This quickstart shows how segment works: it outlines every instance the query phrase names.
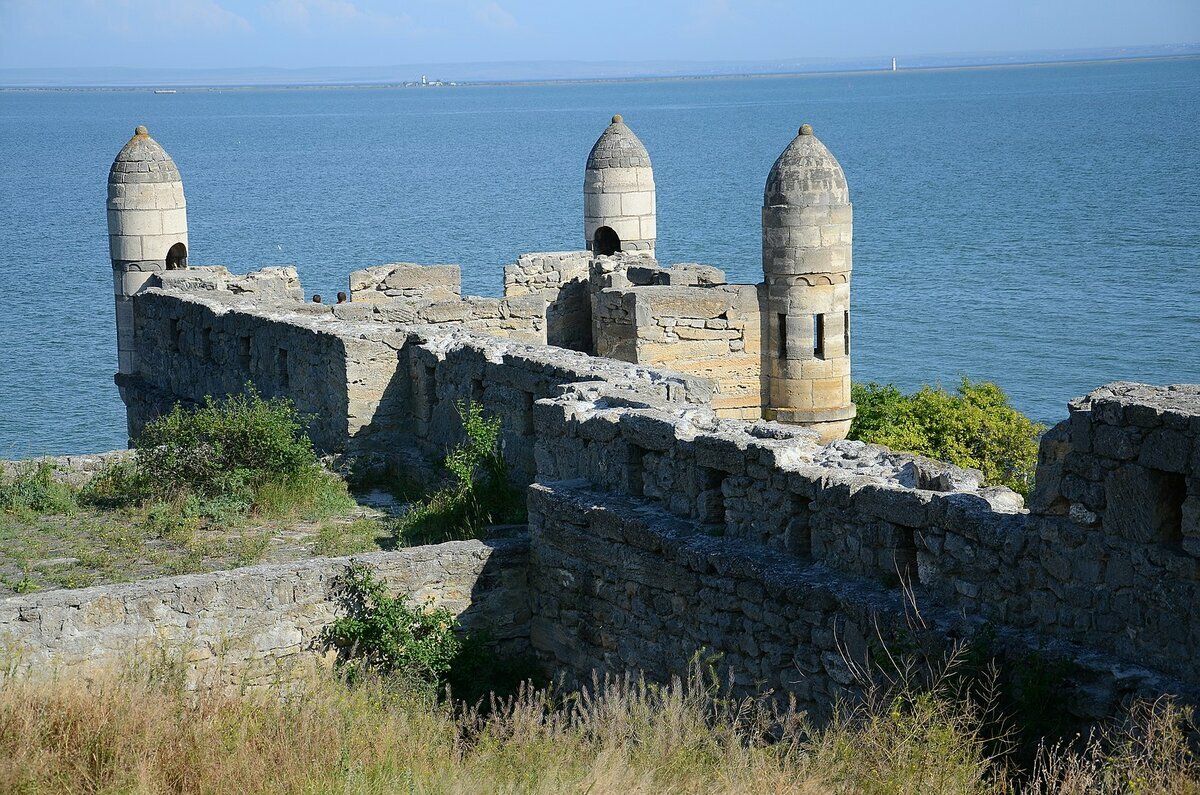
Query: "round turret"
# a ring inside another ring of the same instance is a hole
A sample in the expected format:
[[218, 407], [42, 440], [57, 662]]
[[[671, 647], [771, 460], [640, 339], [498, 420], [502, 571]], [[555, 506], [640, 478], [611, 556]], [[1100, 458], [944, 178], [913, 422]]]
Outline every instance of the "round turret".
[[652, 167], [647, 149], [620, 116], [616, 115], [594, 145], [586, 161], [584, 189], [584, 210], [585, 242], [588, 250], [606, 255], [621, 251], [641, 251], [653, 254], [656, 236], [656, 201]]
[[133, 329], [132, 296], [142, 289], [155, 272], [186, 267], [188, 254], [186, 207], [181, 177], [175, 162], [150, 135], [144, 126], [137, 126], [133, 136], [119, 152], [109, 171], [107, 209], [110, 252], [113, 268], [117, 318], [119, 373], [128, 374], [137, 370], [132, 341]]
[[846, 437], [855, 410], [850, 398], [850, 280], [852, 257], [852, 211], [846, 179], [839, 163], [806, 124], [774, 163], [764, 189], [762, 240], [768, 331], [763, 374], [767, 388], [766, 416], [779, 421], [804, 425], [817, 430], [825, 441]]

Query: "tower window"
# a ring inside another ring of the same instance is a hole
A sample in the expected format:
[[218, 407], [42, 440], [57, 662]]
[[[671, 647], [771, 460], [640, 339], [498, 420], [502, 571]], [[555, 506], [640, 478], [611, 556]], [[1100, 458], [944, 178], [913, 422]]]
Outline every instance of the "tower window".
[[825, 359], [825, 318], [824, 314], [812, 314], [813, 326], [813, 355], [817, 358]]
[[606, 226], [602, 226], [595, 231], [592, 244], [592, 251], [597, 254], [607, 256], [621, 251], [621, 241], [617, 233], [610, 227]]
[[283, 387], [288, 387], [290, 384], [290, 375], [288, 365], [288, 351], [282, 348], [278, 350], [277, 362], [279, 383]]
[[780, 359], [784, 359], [788, 358], [788, 352], [787, 315], [783, 313], [777, 314], [777, 347]]
[[849, 310], [844, 310], [844, 352], [846, 356], [850, 356], [850, 321]]
[[186, 246], [180, 242], [171, 246], [166, 255], [165, 262], [167, 270], [183, 269], [187, 267], [187, 251]]
[[180, 320], [173, 317], [170, 321], [169, 340], [170, 352], [175, 353], [179, 353], [181, 349], [181, 341], [182, 333]]
[[251, 363], [251, 339], [248, 335], [240, 337], [239, 358], [239, 364], [242, 370], [249, 371]]

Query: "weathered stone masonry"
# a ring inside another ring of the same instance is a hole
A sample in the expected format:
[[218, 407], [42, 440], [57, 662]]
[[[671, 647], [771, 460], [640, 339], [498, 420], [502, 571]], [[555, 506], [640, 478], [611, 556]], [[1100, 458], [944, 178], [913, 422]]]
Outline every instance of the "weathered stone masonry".
[[[554, 671], [585, 680], [594, 668], [643, 670], [656, 679], [681, 671], [699, 646], [719, 653], [742, 685], [779, 687], [819, 711], [850, 683], [845, 659], [864, 661], [880, 641], [908, 633], [916, 605], [921, 642], [938, 649], [991, 625], [1003, 650], [1071, 658], [1072, 710], [1087, 718], [1107, 714], [1127, 695], [1169, 693], [1200, 700], [1200, 387], [1112, 384], [1071, 403], [1069, 418], [1044, 436], [1030, 509], [1009, 489], [983, 487], [979, 473], [861, 443], [835, 441], [849, 421], [851, 209], [844, 175], [829, 151], [804, 127], [773, 168], [763, 195], [764, 284], [728, 285], [719, 269], [701, 265], [660, 266], [652, 257], [655, 213], [648, 155], [625, 124], [615, 120], [588, 161], [588, 251], [524, 255], [505, 271], [504, 299], [461, 298], [454, 266], [438, 266], [423, 293], [421, 267], [397, 263], [354, 273], [349, 305], [305, 305], [294, 269], [277, 269], [236, 277], [219, 268], [171, 269], [186, 262], [154, 259], [127, 297], [119, 325], [120, 384], [132, 434], [174, 404], [238, 391], [250, 380], [267, 395], [287, 395], [313, 417], [313, 440], [323, 452], [425, 468], [461, 438], [456, 403], [469, 399], [502, 419], [502, 440], [515, 482], [529, 486], [530, 532], [527, 552], [482, 553], [502, 584], [479, 586], [479, 566], [454, 564], [459, 548], [412, 550], [376, 561], [448, 559], [445, 582], [516, 649], [524, 644]], [[73, 662], [167, 627], [171, 640], [201, 626], [212, 637], [228, 622], [269, 658], [287, 657], [333, 615], [322, 583], [345, 562], [316, 561], [289, 569], [122, 586], [120, 619], [92, 622], [105, 589], [15, 597], [0, 603], [0, 622], [36, 655]], [[243, 579], [247, 587], [234, 610], [219, 598], [195, 627], [175, 592]], [[251, 580], [294, 582], [290, 598]], [[277, 632], [287, 643], [253, 640]]]
[[[264, 376], [263, 383], [315, 410], [334, 392], [364, 409], [321, 440], [329, 451], [384, 455], [408, 462], [436, 457], [460, 438], [454, 403], [469, 398], [502, 417], [504, 444], [517, 480], [531, 488], [530, 643], [550, 668], [586, 679], [592, 666], [644, 669], [658, 677], [678, 671], [699, 645], [721, 653], [738, 676], [787, 689], [815, 707], [843, 686], [846, 643], [865, 653], [878, 622], [889, 633], [905, 628], [906, 604], [901, 582], [909, 583], [929, 632], [949, 643], [992, 623], [1010, 647], [1063, 655], [1079, 662], [1077, 709], [1093, 716], [1112, 709], [1127, 693], [1165, 690], [1194, 695], [1200, 676], [1192, 650], [1200, 640], [1200, 560], [1195, 553], [1200, 389], [1113, 385], [1071, 404], [1071, 418], [1045, 436], [1033, 513], [1009, 489], [983, 487], [978, 473], [860, 443], [819, 444], [811, 431], [775, 423], [721, 419], [708, 406], [713, 393], [703, 380], [568, 351], [429, 326], [400, 328], [376, 321], [353, 323], [303, 307], [268, 306], [221, 291], [182, 293], [153, 289], [138, 296], [139, 355], [150, 367], [125, 390], [196, 398], [224, 384], [223, 366], [192, 353], [172, 353], [170, 316], [196, 312], [186, 324], [230, 324], [269, 346], [287, 344], [301, 353], [288, 361], [339, 362], [310, 398], [298, 373], [286, 388]], [[780, 583], [800, 583], [798, 596], [778, 597]]]
[[241, 687], [285, 682], [306, 676], [336, 653], [321, 640], [321, 631], [343, 612], [336, 583], [353, 562], [366, 568], [394, 590], [410, 593], [419, 604], [428, 599], [456, 613], [469, 632], [484, 630], [500, 655], [528, 654], [527, 540], [521, 539], [459, 542], [344, 558], [321, 559], [75, 590], [60, 590], [0, 600], [0, 634], [7, 675], [66, 673], [91, 677], [124, 665], [142, 665], [164, 653], [179, 660], [191, 685], [206, 687]]

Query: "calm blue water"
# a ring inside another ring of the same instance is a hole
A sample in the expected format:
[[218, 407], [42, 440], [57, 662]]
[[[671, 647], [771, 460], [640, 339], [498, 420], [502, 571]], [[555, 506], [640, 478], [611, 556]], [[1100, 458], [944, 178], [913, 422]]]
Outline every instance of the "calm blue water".
[[855, 205], [854, 376], [914, 388], [926, 381], [953, 385], [961, 375], [1000, 382], [1021, 409], [1045, 421], [1065, 416], [1065, 401], [1110, 379], [1200, 383], [1200, 59], [1178, 61], [890, 74], [527, 87], [234, 91], [156, 95], [149, 92], [0, 92], [0, 457], [102, 450], [124, 445], [123, 409], [110, 376], [116, 367], [112, 294], [104, 212], [106, 169], [137, 123], [145, 123], [180, 165], [188, 198], [192, 262], [243, 270], [284, 262], [298, 265], [307, 292], [335, 293], [352, 268], [401, 260], [461, 263], [468, 292], [498, 294], [503, 265], [525, 251], [581, 248], [582, 167], [587, 152], [614, 112], [622, 112], [652, 152], [658, 185], [660, 260], [714, 263], [736, 280], [759, 280], [761, 189], [770, 165], [802, 122], [809, 122], [844, 165]]

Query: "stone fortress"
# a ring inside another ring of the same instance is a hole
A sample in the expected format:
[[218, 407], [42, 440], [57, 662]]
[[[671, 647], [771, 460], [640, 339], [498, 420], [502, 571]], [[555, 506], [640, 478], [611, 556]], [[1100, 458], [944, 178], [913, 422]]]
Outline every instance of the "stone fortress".
[[[700, 647], [716, 653], [741, 686], [787, 693], [819, 713], [852, 683], [851, 665], [877, 659], [884, 644], [937, 649], [985, 633], [1012, 660], [1033, 654], [1070, 661], [1068, 710], [1082, 719], [1108, 715], [1128, 696], [1171, 693], [1200, 702], [1200, 386], [1111, 384], [1069, 403], [1069, 417], [1044, 434], [1030, 506], [1009, 489], [984, 485], [979, 472], [844, 439], [850, 422], [850, 291], [852, 211], [845, 177], [835, 158], [805, 124], [769, 170], [762, 209], [764, 283], [732, 286], [715, 266], [657, 263], [654, 181], [649, 153], [618, 115], [593, 147], [585, 166], [585, 251], [524, 254], [505, 269], [503, 298], [462, 297], [457, 265], [389, 264], [350, 273], [348, 304], [308, 304], [292, 268], [270, 268], [244, 275], [189, 264], [184, 195], [178, 168], [141, 126], [110, 171], [108, 213], [117, 312], [118, 374], [131, 436], [172, 405], [240, 391], [250, 380], [267, 396], [288, 396], [313, 419], [310, 431], [319, 450], [350, 459], [425, 471], [462, 437], [455, 403], [469, 399], [502, 419], [502, 441], [515, 483], [528, 488], [529, 527], [524, 536], [359, 556], [399, 588], [434, 596], [461, 612], [468, 626], [485, 626], [506, 650], [533, 653], [547, 669], [587, 680], [592, 671], [640, 670], [659, 680], [681, 671]], [[184, 644], [197, 676], [218, 657], [278, 676], [317, 654], [313, 641], [333, 613], [332, 582], [345, 562], [313, 562], [10, 598], [0, 604], [0, 630], [24, 643], [30, 660], [89, 664], [147, 636]]]

